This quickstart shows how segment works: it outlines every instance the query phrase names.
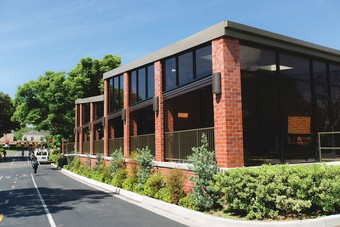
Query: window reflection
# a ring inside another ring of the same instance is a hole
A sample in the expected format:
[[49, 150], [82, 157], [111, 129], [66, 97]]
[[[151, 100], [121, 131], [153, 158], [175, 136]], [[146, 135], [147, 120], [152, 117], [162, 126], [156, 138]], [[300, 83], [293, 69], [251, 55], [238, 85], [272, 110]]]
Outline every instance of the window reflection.
[[[275, 59], [275, 52], [262, 49], [242, 46], [240, 47], [241, 59], [241, 75], [243, 118], [244, 148], [246, 165], [252, 165], [262, 159], [279, 159], [278, 134], [278, 89], [277, 78], [275, 67], [276, 66]], [[263, 70], [262, 66], [270, 66], [270, 70]]]
[[176, 56], [168, 59], [164, 60], [164, 75], [165, 91], [168, 91], [180, 86], [187, 84], [197, 79], [200, 79], [212, 75], [212, 64], [211, 49], [211, 45], [206, 45], [208, 46], [201, 47]]
[[193, 54], [192, 52], [188, 52], [188, 53], [178, 56], [179, 62], [179, 84], [180, 85], [186, 84], [193, 80]]
[[146, 98], [146, 72], [145, 68], [142, 68], [138, 70], [138, 101], [145, 100]]
[[154, 89], [154, 65], [151, 65], [147, 67], [148, 83], [148, 96], [147, 94], [148, 98], [149, 98], [153, 97], [155, 92]]
[[137, 102], [137, 71], [132, 71], [130, 77], [130, 103], [132, 104]]

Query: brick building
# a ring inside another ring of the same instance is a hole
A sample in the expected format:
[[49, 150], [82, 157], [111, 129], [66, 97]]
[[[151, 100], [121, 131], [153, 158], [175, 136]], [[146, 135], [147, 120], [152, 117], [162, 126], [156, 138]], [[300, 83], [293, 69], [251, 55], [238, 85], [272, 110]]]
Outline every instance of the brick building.
[[[340, 51], [269, 32], [229, 21], [223, 21], [215, 25], [160, 50], [110, 71], [104, 74], [104, 95], [76, 100], [75, 144], [69, 149], [65, 146], [64, 151], [76, 150], [81, 154], [95, 155], [100, 153], [107, 157], [117, 148], [123, 148], [125, 158], [129, 158], [129, 153], [137, 148], [149, 147], [154, 155], [157, 167], [165, 169], [175, 167], [186, 168], [187, 156], [191, 154], [191, 147], [199, 146], [201, 134], [206, 133], [210, 148], [214, 150], [219, 168], [228, 168], [265, 163], [288, 163], [315, 162], [320, 160], [320, 153], [318, 149], [318, 132], [340, 131]], [[336, 160], [340, 155], [339, 151], [332, 151], [328, 156]]]

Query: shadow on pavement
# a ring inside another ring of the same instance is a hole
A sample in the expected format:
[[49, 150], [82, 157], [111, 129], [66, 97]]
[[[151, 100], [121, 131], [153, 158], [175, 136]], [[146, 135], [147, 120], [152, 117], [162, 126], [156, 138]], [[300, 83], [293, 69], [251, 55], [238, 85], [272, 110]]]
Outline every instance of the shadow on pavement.
[[[56, 213], [60, 211], [71, 210], [76, 207], [78, 202], [80, 202], [91, 205], [91, 204], [100, 203], [103, 199], [111, 196], [112, 195], [99, 191], [95, 190], [79, 189], [71, 189], [65, 190], [61, 188], [56, 188], [52, 189], [48, 188], [40, 187], [39, 190], [45, 202], [48, 206], [50, 213]], [[0, 191], [0, 198], [7, 198], [11, 200], [7, 205], [1, 204], [0, 207], [0, 213], [1, 213], [8, 217], [23, 217], [45, 215], [45, 212], [42, 206], [38, 196], [35, 188], [30, 188], [26, 189], [19, 189], [4, 191]], [[10, 191], [13, 191], [12, 196], [8, 195]]]

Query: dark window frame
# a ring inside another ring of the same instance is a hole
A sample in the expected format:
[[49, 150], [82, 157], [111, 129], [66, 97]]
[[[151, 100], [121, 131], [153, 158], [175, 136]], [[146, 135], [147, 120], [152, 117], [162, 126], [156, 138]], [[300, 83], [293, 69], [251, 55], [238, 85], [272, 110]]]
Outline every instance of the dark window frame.
[[[202, 76], [198, 79], [197, 78], [196, 51], [203, 48], [208, 47], [210, 46], [212, 50], [212, 46], [211, 42], [208, 42], [195, 47], [191, 48], [168, 57], [161, 60], [162, 64], [162, 78], [163, 92], [167, 92], [178, 88], [179, 87], [187, 85], [197, 80], [199, 80], [212, 75], [208, 75]], [[192, 55], [191, 53], [192, 61], [192, 71], [193, 73], [192, 80], [184, 84], [180, 84], [179, 77], [179, 57], [186, 54], [190, 53], [191, 51]], [[165, 62], [168, 60], [173, 59], [174, 57], [176, 64], [176, 72], [175, 79], [176, 77], [175, 85], [176, 86], [169, 89], [166, 88], [166, 73], [165, 75], [166, 70], [166, 66]], [[211, 72], [211, 74], [213, 70], [211, 67]], [[211, 61], [211, 65], [212, 67], [212, 59]]]

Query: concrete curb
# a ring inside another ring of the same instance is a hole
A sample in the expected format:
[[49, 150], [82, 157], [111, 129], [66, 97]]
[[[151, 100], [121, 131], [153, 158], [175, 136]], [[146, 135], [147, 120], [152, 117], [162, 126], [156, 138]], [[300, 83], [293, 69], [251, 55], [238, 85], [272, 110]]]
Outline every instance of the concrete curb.
[[[142, 203], [154, 208], [174, 214], [183, 218], [191, 220], [198, 224], [193, 226], [205, 226], [212, 225], [215, 227], [221, 226], [236, 227], [256, 227], [267, 226], [290, 227], [335, 227], [340, 226], [340, 214], [317, 218], [313, 219], [290, 221], [257, 221], [237, 220], [215, 217], [210, 215], [195, 211], [179, 206], [145, 196], [129, 191], [119, 188], [84, 177], [74, 173], [65, 169], [60, 169], [61, 172], [70, 177], [93, 186], [101, 188], [127, 198], [128, 200], [132, 200], [137, 202]], [[56, 167], [55, 165], [52, 166]]]

